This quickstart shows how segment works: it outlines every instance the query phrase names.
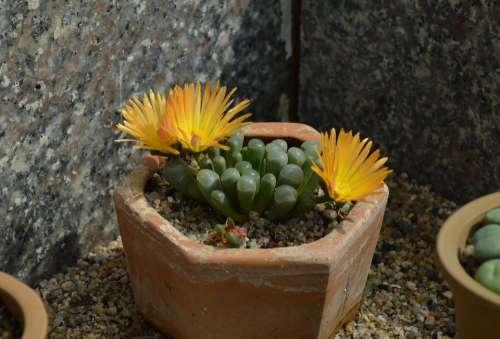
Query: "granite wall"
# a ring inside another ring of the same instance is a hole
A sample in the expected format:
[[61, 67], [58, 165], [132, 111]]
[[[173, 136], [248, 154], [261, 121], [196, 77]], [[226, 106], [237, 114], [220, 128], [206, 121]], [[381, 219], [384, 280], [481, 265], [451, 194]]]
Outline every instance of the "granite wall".
[[361, 131], [363, 135], [372, 137], [381, 144], [391, 158], [391, 166], [408, 172], [415, 178], [460, 203], [500, 188], [500, 1], [445, 0], [441, 1], [368, 0], [328, 1], [302, 0], [302, 24], [300, 86], [300, 105], [301, 119], [318, 127], [342, 127]]
[[210, 0], [180, 1], [82, 1], [0, 0], [0, 265], [1, 269], [31, 282], [54, 271], [58, 271], [97, 244], [107, 241], [117, 234], [111, 195], [112, 190], [140, 156], [131, 152], [131, 147], [113, 142], [120, 134], [112, 127], [121, 120], [119, 110], [130, 96], [141, 94], [149, 88], [164, 89], [176, 83], [197, 80], [203, 81], [220, 78], [226, 83], [239, 86], [239, 96], [253, 99], [252, 109], [257, 120], [286, 118], [286, 94], [290, 85], [288, 33], [283, 31], [289, 16], [281, 12], [288, 1]]

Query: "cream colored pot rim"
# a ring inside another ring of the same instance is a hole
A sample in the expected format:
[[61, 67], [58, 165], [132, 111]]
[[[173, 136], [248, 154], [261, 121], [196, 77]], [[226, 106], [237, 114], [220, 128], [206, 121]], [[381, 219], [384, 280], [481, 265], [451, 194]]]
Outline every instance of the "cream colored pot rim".
[[22, 339], [42, 339], [46, 338], [48, 329], [48, 316], [45, 307], [41, 298], [36, 292], [27, 285], [6, 273], [0, 271], [0, 297], [9, 309], [23, 324], [23, 332]]
[[452, 214], [446, 221], [441, 228], [437, 238], [437, 255], [443, 272], [446, 277], [472, 294], [486, 302], [500, 308], [500, 296], [484, 287], [476, 281], [467, 273], [459, 261], [459, 253], [465, 247], [466, 241], [473, 227], [483, 219], [486, 212], [493, 208], [500, 207], [500, 192], [496, 192], [482, 197], [472, 201], [462, 207]]

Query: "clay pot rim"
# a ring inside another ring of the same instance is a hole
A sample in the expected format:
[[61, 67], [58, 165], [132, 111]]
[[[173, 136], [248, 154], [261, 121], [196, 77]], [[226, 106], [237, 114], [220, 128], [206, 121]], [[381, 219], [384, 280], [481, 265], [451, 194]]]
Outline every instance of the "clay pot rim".
[[[276, 258], [286, 258], [289, 262], [304, 263], [329, 264], [337, 259], [328, 254], [344, 249], [350, 238], [359, 235], [359, 230], [366, 220], [377, 215], [378, 210], [385, 207], [389, 192], [387, 185], [385, 184], [373, 194], [355, 204], [349, 214], [343, 221], [339, 228], [344, 232], [334, 231], [316, 241], [300, 245], [284, 247], [257, 249], [219, 248], [199, 243], [190, 239], [171, 225], [169, 221], [161, 216], [147, 201], [144, 196], [144, 188], [150, 177], [164, 165], [166, 159], [156, 156], [147, 156], [142, 163], [114, 192], [115, 199], [123, 199], [130, 212], [143, 219], [145, 224], [161, 238], [172, 242], [189, 258], [194, 261], [210, 262], [217, 263], [223, 261], [227, 263], [236, 262], [240, 264], [245, 262], [252, 266], [257, 257], [265, 265], [274, 266]], [[304, 140], [312, 139], [319, 140], [319, 133], [308, 125], [297, 123], [269, 123], [264, 122], [252, 124], [244, 129], [245, 137], [280, 138]]]
[[500, 192], [496, 192], [473, 200], [456, 211], [447, 219], [439, 231], [436, 243], [436, 248], [438, 260], [442, 271], [446, 278], [467, 291], [479, 299], [495, 307], [500, 308], [500, 295], [493, 292], [483, 286], [475, 280], [465, 270], [459, 261], [459, 253], [465, 246], [466, 242], [473, 227], [483, 219], [485, 213], [492, 208], [500, 207]]
[[22, 336], [23, 339], [45, 339], [48, 331], [48, 315], [42, 300], [40, 296], [32, 289], [27, 285], [6, 273], [0, 271], [0, 297], [15, 318], [22, 322], [23, 331]]

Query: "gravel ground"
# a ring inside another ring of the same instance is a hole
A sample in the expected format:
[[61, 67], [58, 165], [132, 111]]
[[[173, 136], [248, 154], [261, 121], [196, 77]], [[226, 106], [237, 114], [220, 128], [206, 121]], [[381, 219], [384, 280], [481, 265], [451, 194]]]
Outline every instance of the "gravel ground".
[[[454, 335], [453, 310], [451, 294], [436, 268], [433, 250], [435, 238], [441, 224], [456, 207], [453, 203], [434, 194], [428, 187], [416, 185], [404, 174], [392, 176], [388, 183], [391, 190], [389, 203], [381, 235], [373, 261], [366, 288], [364, 299], [356, 318], [337, 334], [336, 338], [450, 338]], [[37, 287], [48, 306], [51, 317], [50, 338], [164, 338], [160, 333], [146, 323], [140, 316], [135, 308], [128, 282], [123, 251], [119, 239], [105, 247], [99, 247], [87, 257], [80, 260], [76, 266], [41, 283]]]

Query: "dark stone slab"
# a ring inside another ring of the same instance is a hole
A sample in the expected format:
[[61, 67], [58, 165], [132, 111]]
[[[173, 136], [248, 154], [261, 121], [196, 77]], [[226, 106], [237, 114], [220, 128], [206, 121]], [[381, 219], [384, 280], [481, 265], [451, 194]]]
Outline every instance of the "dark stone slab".
[[213, 1], [68, 1], [14, 0], [0, 3], [0, 240], [0, 269], [12, 273], [25, 280], [32, 281], [61, 269], [94, 246], [117, 236], [111, 192], [140, 156], [139, 152], [132, 155], [131, 146], [112, 142], [120, 134], [112, 127], [122, 119], [119, 110], [129, 97], [142, 94], [151, 87], [162, 90], [174, 84], [199, 80], [204, 81], [221, 78], [226, 83], [239, 86], [238, 96], [253, 98], [252, 110], [258, 120], [273, 118], [289, 85], [288, 58], [282, 38], [281, 5], [279, 1], [259, 2], [244, 0], [227, 2]]
[[304, 0], [302, 12], [302, 32], [300, 100], [301, 119], [323, 129], [337, 127], [358, 130], [381, 144], [391, 158], [391, 166], [405, 171], [450, 198], [463, 202], [500, 188], [500, 26], [500, 3], [492, 1], [449, 0], [445, 1], [320, 1]]

